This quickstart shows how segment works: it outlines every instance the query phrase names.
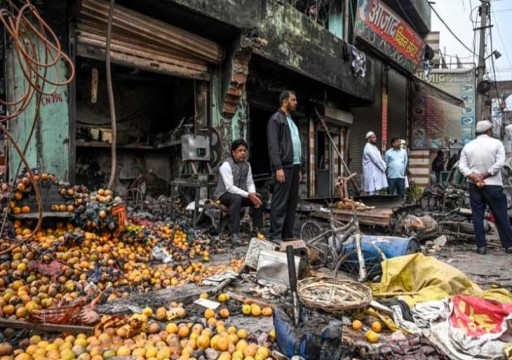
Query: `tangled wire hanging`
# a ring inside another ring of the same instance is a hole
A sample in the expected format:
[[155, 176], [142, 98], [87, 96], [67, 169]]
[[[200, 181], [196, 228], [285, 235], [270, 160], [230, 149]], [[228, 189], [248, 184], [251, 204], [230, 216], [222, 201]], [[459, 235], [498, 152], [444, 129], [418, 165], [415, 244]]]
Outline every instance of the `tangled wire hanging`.
[[[14, 2], [9, 0], [5, 8], [0, 9], [0, 20], [6, 31], [12, 44], [14, 59], [19, 66], [23, 75], [23, 83], [24, 93], [19, 97], [7, 100], [0, 99], [0, 104], [4, 105], [9, 111], [4, 115], [0, 115], [0, 129], [11, 143], [21, 159], [17, 172], [18, 174], [21, 167], [21, 162], [25, 166], [34, 189], [38, 208], [38, 222], [32, 233], [28, 235], [27, 240], [33, 237], [40, 228], [42, 221], [42, 201], [40, 191], [31, 168], [25, 156], [29, 144], [38, 120], [42, 97], [54, 94], [58, 87], [66, 86], [74, 80], [75, 74], [75, 67], [72, 61], [62, 50], [58, 37], [41, 16], [36, 7], [27, 0], [19, 8]], [[35, 98], [36, 104], [32, 128], [23, 149], [17, 143], [4, 125], [9, 121], [15, 119], [24, 112]], [[69, 74], [64, 80], [59, 81], [59, 61], [66, 63]], [[54, 77], [47, 76], [49, 69], [54, 71]], [[50, 85], [50, 91], [45, 89], [46, 84]]]

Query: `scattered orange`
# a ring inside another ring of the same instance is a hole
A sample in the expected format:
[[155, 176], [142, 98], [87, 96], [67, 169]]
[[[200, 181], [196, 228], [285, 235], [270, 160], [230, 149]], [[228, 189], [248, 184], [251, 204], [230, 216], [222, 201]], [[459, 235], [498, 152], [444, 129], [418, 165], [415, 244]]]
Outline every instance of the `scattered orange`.
[[225, 336], [221, 336], [218, 340], [217, 343], [217, 347], [219, 351], [224, 351], [228, 350], [230, 342], [229, 343], [229, 338]]
[[218, 301], [221, 303], [227, 302], [229, 299], [229, 295], [226, 293], [221, 293], [218, 297]]
[[177, 324], [173, 323], [168, 323], [166, 326], [165, 331], [166, 331], [171, 334], [177, 334], [178, 332], [178, 328]]
[[206, 309], [204, 315], [205, 318], [207, 319], [214, 318], [215, 316], [215, 311], [211, 309]]
[[263, 316], [271, 316], [273, 313], [273, 311], [271, 307], [267, 307], [263, 308], [261, 312]]
[[369, 330], [366, 334], [366, 338], [369, 343], [377, 343], [379, 340], [379, 335], [375, 332], [373, 330]]
[[260, 306], [256, 304], [252, 304], [251, 307], [251, 314], [256, 317], [261, 315], [261, 310]]
[[201, 349], [205, 349], [209, 347], [210, 343], [208, 336], [204, 335], [199, 335], [197, 339], [196, 338], [196, 343], [197, 347]]
[[242, 339], [244, 339], [248, 337], [248, 331], [245, 329], [239, 329], [237, 332], [238, 337]]
[[374, 332], [379, 333], [382, 331], [382, 325], [379, 321], [375, 321], [373, 322], [371, 327]]
[[220, 316], [223, 318], [228, 318], [230, 315], [229, 310], [226, 308], [224, 308], [220, 310]]
[[178, 335], [183, 338], [189, 336], [190, 331], [188, 327], [184, 325], [183, 325], [179, 327], [178, 331]]
[[357, 331], [360, 331], [362, 329], [363, 325], [361, 321], [356, 319], [352, 323], [352, 328]]

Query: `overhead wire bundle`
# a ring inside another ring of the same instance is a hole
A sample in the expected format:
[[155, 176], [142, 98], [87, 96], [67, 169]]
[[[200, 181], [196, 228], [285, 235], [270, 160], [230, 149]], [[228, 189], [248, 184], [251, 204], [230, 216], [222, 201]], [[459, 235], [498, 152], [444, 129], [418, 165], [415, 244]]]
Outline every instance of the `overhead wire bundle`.
[[[39, 188], [27, 159], [25, 155], [37, 124], [40, 120], [39, 113], [43, 96], [51, 95], [55, 93], [58, 87], [66, 86], [74, 80], [75, 74], [75, 67], [71, 59], [63, 51], [57, 35], [44, 20], [35, 6], [26, 0], [18, 6], [12, 0], [8, 0], [5, 7], [0, 10], [0, 20], [8, 36], [8, 40], [12, 43], [13, 58], [17, 63], [23, 75], [23, 94], [17, 98], [15, 94], [10, 94], [12, 98], [8, 100], [0, 99], [0, 103], [8, 108], [5, 115], [0, 115], [0, 129], [11, 143], [20, 157], [17, 173], [19, 173], [22, 163], [26, 168], [35, 191], [38, 210], [38, 222], [32, 233], [28, 235], [27, 240], [34, 236], [41, 226], [42, 220], [42, 201]], [[29, 107], [34, 99], [36, 103], [32, 127], [22, 151], [19, 145], [7, 129], [6, 125], [8, 121], [18, 118]], [[64, 80], [60, 80], [59, 67], [61, 60], [67, 65], [68, 75], [63, 75]], [[2, 225], [2, 230], [7, 216], [7, 212]], [[48, 91], [47, 84], [51, 85]]]

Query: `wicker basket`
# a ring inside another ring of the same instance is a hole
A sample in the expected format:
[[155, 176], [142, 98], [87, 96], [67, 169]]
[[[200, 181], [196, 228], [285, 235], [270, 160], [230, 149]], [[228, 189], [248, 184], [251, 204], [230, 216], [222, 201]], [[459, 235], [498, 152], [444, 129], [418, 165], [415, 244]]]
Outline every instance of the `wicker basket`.
[[298, 282], [298, 295], [302, 303], [306, 306], [311, 308], [320, 309], [330, 313], [339, 313], [363, 308], [369, 305], [372, 300], [372, 296], [370, 288], [356, 281], [326, 277], [316, 278], [318, 277], [309, 277]]

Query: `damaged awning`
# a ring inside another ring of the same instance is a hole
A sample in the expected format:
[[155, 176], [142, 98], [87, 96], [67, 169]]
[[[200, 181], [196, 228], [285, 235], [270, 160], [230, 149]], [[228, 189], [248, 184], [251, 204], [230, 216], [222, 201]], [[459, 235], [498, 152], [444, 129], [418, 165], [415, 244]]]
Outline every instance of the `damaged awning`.
[[[223, 48], [215, 42], [166, 23], [115, 4], [113, 15], [110, 53], [112, 61], [119, 64], [131, 66], [149, 71], [161, 72], [176, 76], [204, 80], [209, 79], [210, 75], [208, 69], [208, 64], [220, 64], [223, 57]], [[76, 32], [77, 42], [77, 55], [104, 61], [106, 54], [106, 35], [109, 7], [109, 3], [101, 0], [83, 0]]]
[[465, 101], [437, 87], [432, 85], [416, 76], [412, 76], [412, 80], [415, 86], [415, 91], [424, 93], [440, 100], [459, 107], [463, 107]]

